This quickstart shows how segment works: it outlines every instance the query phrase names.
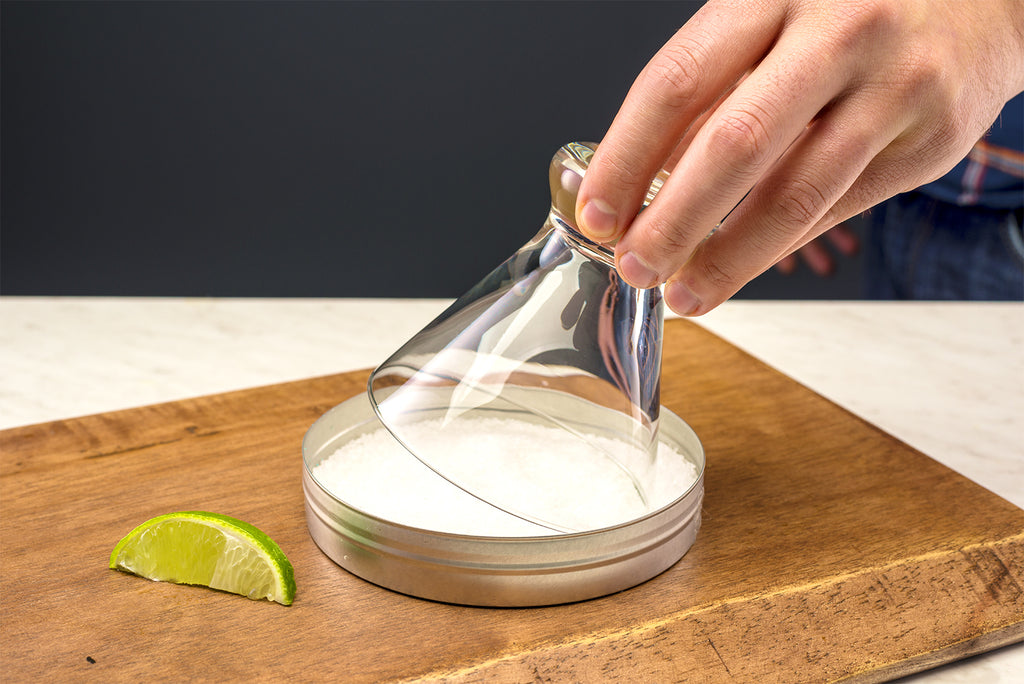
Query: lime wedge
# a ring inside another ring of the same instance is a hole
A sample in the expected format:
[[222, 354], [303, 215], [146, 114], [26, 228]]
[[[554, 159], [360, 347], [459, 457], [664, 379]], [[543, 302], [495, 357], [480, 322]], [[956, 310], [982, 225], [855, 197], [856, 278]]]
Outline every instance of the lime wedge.
[[277, 544], [261, 531], [248, 523], [220, 514], [193, 511], [167, 514], [153, 518], [136, 527], [114, 547], [108, 567], [154, 580], [203, 586], [243, 595], [255, 600], [266, 599], [286, 605], [292, 604], [295, 592], [293, 568]]

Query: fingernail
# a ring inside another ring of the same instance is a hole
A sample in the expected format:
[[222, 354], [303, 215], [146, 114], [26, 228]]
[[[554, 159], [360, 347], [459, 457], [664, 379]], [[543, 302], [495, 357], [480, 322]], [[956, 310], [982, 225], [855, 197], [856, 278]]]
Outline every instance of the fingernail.
[[582, 224], [581, 228], [592, 237], [599, 239], [604, 239], [613, 237], [617, 231], [617, 214], [611, 205], [600, 199], [592, 199], [585, 204], [580, 212], [579, 218]]
[[701, 308], [701, 301], [686, 285], [679, 281], [672, 281], [666, 285], [664, 294], [665, 302], [671, 310], [682, 316], [692, 316]]
[[652, 287], [658, 284], [658, 275], [653, 269], [634, 253], [628, 252], [620, 258], [617, 269], [622, 277], [629, 283], [635, 287], [645, 289]]

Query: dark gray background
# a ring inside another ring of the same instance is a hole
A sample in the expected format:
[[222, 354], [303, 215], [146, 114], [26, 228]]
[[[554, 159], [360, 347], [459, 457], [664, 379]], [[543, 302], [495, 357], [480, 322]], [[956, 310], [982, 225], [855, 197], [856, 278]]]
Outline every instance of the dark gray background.
[[[693, 2], [5, 2], [0, 15], [0, 126], [0, 292], [6, 295], [311, 296], [458, 296], [537, 231], [548, 208], [547, 165], [557, 147], [570, 140], [599, 140], [637, 72], [699, 5]], [[860, 296], [858, 263], [846, 261], [833, 279], [767, 274], [741, 292], [741, 297], [843, 298]]]

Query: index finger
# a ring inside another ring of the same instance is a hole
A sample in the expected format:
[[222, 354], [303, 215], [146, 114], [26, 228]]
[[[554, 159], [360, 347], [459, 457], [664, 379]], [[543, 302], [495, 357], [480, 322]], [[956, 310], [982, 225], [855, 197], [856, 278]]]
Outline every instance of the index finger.
[[694, 122], [764, 56], [781, 27], [782, 14], [772, 17], [756, 11], [751, 1], [706, 3], [656, 54], [636, 79], [589, 165], [577, 197], [576, 213], [579, 227], [596, 241], [611, 242], [622, 234], [639, 210], [653, 178], [662, 169]]

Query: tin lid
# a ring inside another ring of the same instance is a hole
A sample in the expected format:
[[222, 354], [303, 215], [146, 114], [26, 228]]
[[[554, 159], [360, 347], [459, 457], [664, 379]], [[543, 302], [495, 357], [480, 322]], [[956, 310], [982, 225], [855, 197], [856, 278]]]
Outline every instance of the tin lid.
[[[666, 456], [659, 462], [658, 485], [654, 498], [655, 512], [614, 526], [575, 534], [544, 534], [506, 525], [507, 515], [483, 505], [478, 507], [416, 461], [383, 438], [385, 433], [364, 395], [356, 396], [326, 412], [310, 427], [303, 441], [303, 486], [309, 532], [323, 552], [348, 571], [371, 582], [413, 596], [452, 603], [502, 607], [548, 605], [584, 600], [624, 590], [648, 580], [674, 564], [692, 546], [700, 526], [704, 462], [700, 440], [688, 425], [667, 409], [662, 412], [658, 437]], [[421, 485], [430, 495], [404, 500], [378, 497], [374, 489], [391, 485], [388, 470], [397, 471], [397, 490], [408, 493]], [[434, 510], [433, 496], [456, 501], [450, 510]], [[475, 518], [465, 522], [455, 519], [455, 509]], [[583, 413], [577, 420], [588, 423], [592, 418]]]

